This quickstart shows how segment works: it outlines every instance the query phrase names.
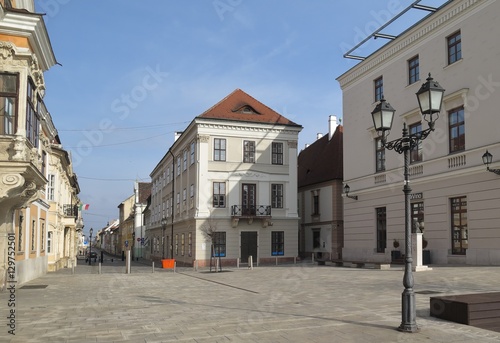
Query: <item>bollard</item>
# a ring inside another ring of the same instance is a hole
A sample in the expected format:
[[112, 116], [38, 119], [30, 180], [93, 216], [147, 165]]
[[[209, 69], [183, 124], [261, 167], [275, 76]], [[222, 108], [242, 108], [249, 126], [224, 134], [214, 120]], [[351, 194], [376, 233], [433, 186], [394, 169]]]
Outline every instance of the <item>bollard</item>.
[[276, 256], [276, 267], [278, 264], [278, 258]]
[[251, 254], [248, 258], [248, 268], [252, 270], [253, 270], [253, 257]]
[[312, 262], [314, 265], [315, 257], [314, 253], [312, 253], [312, 254]]
[[294, 264], [296, 264], [297, 263], [296, 256], [294, 256]]
[[198, 260], [194, 260], [193, 263], [193, 267], [194, 271], [198, 271]]
[[176, 270], [176, 261], [174, 261], [174, 267], [173, 271], [175, 274]]
[[215, 261], [215, 272], [217, 273], [219, 270], [219, 259], [216, 258]]
[[102, 272], [102, 268], [101, 270], [102, 263], [100, 262], [98, 266], [98, 274], [101, 274]]
[[72, 274], [74, 274], [75, 270], [74, 260], [72, 260]]
[[131, 251], [129, 250], [127, 250], [126, 255], [126, 274], [130, 274], [131, 270], [130, 271], [131, 265]]
[[239, 270], [240, 266], [240, 259], [238, 256], [236, 263], [237, 261], [237, 267]]
[[154, 270], [154, 260], [152, 263], [152, 273], [156, 272]]

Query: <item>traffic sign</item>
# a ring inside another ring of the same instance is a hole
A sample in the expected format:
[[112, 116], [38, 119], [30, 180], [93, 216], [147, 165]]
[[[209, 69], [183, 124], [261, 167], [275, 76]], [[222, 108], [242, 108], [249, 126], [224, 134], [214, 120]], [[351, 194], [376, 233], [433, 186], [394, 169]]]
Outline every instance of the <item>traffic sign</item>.
[[125, 247], [128, 247], [128, 243], [129, 243], [127, 239], [125, 242]]

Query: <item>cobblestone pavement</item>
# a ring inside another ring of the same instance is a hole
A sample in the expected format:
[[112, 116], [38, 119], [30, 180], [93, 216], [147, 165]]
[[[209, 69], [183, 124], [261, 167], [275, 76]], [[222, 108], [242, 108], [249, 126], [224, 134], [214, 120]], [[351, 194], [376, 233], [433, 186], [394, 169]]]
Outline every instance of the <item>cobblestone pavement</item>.
[[[434, 295], [445, 295], [500, 291], [500, 267], [467, 267], [433, 266], [433, 270], [414, 273], [419, 333], [403, 333], [396, 330], [401, 321], [402, 268], [383, 270], [346, 268], [308, 264], [227, 269], [218, 273], [181, 268], [175, 273], [171, 270], [154, 269], [150, 266], [136, 262], [132, 266], [130, 274], [126, 274], [122, 261], [105, 261], [100, 275], [98, 265], [89, 266], [82, 261], [73, 269], [64, 269], [29, 282], [15, 290], [15, 310], [13, 326], [8, 304], [12, 299], [8, 290], [0, 293], [1, 325], [0, 342], [260, 342], [370, 342], [500, 342], [500, 333], [437, 319], [429, 316], [429, 298]], [[14, 327], [14, 335], [8, 333]]]

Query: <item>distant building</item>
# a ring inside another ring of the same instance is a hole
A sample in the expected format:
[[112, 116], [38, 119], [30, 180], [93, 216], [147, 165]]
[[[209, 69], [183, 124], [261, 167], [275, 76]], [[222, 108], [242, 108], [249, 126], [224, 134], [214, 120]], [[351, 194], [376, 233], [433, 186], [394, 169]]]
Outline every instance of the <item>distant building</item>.
[[119, 211], [119, 245], [120, 249], [118, 252], [124, 256], [125, 252], [129, 250], [131, 251], [131, 257], [133, 257], [133, 246], [135, 238], [134, 225], [134, 217], [135, 199], [135, 195], [132, 195], [120, 203], [118, 207]]
[[317, 259], [338, 259], [342, 258], [343, 236], [343, 202], [342, 198], [343, 188], [343, 127], [337, 124], [336, 116], [329, 116], [329, 131], [327, 135], [319, 136], [317, 140], [301, 151], [298, 157], [298, 192], [300, 215], [299, 242], [299, 252], [302, 257], [311, 257], [313, 253]]
[[500, 1], [455, 0], [449, 1], [360, 62], [338, 78], [343, 94], [344, 156], [344, 178], [359, 200], [344, 199], [344, 239], [343, 258], [355, 260], [391, 261], [392, 240], [397, 239], [404, 247], [403, 155], [384, 149], [374, 128], [371, 113], [382, 96], [396, 109], [389, 141], [400, 138], [404, 123], [412, 134], [429, 128], [422, 118], [415, 94], [426, 80], [428, 73], [445, 89], [443, 106], [434, 131], [411, 152], [410, 164], [411, 208], [411, 221], [418, 230], [422, 230], [430, 252], [430, 263], [445, 264], [500, 265], [500, 177], [487, 170], [481, 159], [487, 150], [494, 156], [491, 168], [500, 169], [500, 117], [497, 112], [500, 107], [498, 62], [500, 54], [500, 45], [496, 43], [500, 34], [500, 27], [497, 23], [500, 11]]
[[148, 203], [148, 199], [151, 194], [151, 188], [152, 184], [149, 182], [135, 182], [134, 187], [134, 236], [135, 238], [133, 246], [134, 248], [134, 256], [141, 258], [145, 257], [145, 251], [144, 253], [145, 246], [146, 228], [144, 220], [144, 212]]
[[220, 258], [222, 265], [236, 265], [238, 259], [245, 264], [251, 255], [255, 263], [273, 263], [277, 260], [292, 261], [298, 255], [297, 170], [297, 147], [298, 135], [302, 127], [266, 106], [241, 90], [237, 89], [205, 112], [195, 118], [176, 140], [151, 173], [152, 185], [150, 212], [146, 233], [149, 244], [146, 255], [152, 259], [175, 258], [180, 265], [193, 265], [195, 259], [200, 267], [210, 264], [211, 256]]

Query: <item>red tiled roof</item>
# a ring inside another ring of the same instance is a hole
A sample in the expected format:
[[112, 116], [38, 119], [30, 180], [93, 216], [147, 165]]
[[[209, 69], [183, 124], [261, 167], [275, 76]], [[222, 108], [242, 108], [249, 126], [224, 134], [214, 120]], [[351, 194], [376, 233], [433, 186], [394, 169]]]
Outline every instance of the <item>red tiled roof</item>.
[[343, 180], [343, 126], [338, 125], [332, 138], [328, 141], [328, 134], [317, 140], [298, 155], [298, 188], [337, 179]]
[[248, 122], [265, 123], [287, 125], [300, 127], [300, 125], [295, 123], [263, 104], [240, 89], [236, 89], [230, 94], [202, 114], [197, 117], [200, 118], [240, 121]]

